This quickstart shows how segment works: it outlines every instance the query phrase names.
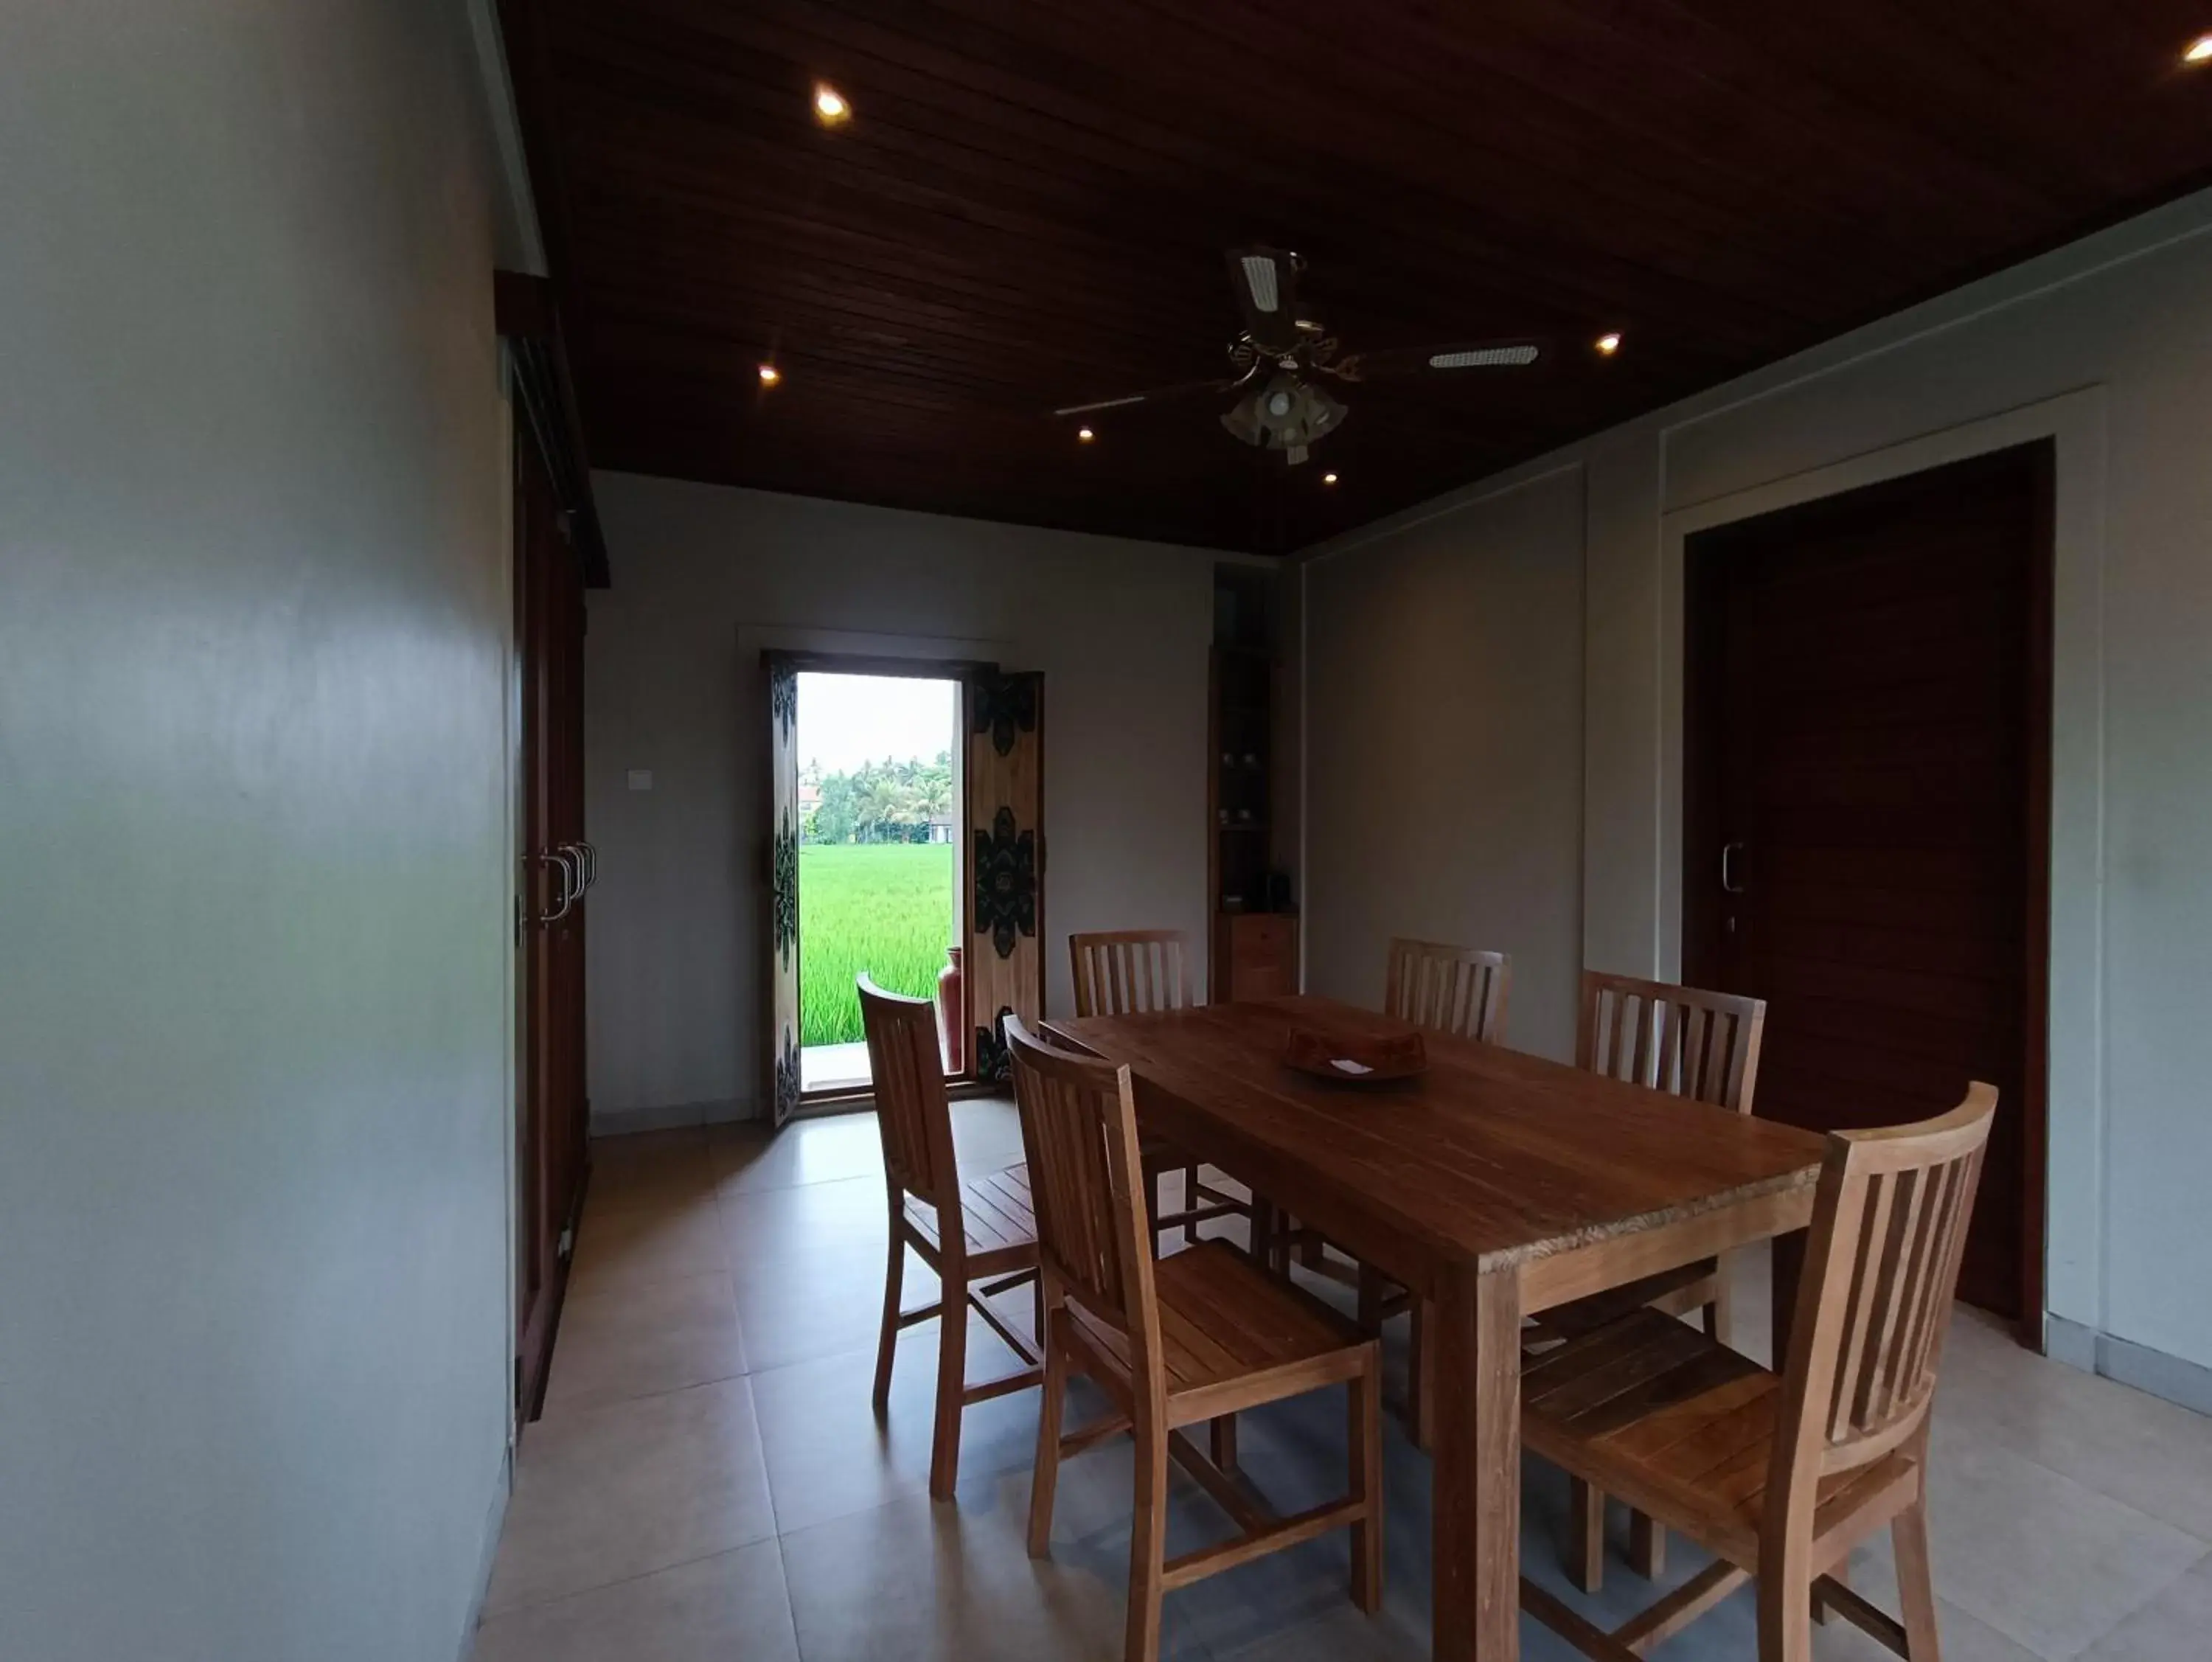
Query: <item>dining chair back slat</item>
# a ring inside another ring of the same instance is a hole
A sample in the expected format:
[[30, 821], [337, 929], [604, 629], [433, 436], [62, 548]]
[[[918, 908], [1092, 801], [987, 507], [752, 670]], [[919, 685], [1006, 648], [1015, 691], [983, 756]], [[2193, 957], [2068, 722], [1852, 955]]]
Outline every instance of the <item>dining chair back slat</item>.
[[1006, 1032], [1037, 1227], [1040, 1257], [1049, 1277], [1093, 1314], [1136, 1340], [1158, 1321], [1152, 1312], [1152, 1261], [1129, 1071], [1049, 1047], [1011, 1017]]
[[1765, 1001], [1638, 978], [1584, 971], [1577, 1036], [1577, 1065], [1605, 1075], [1744, 1112], [1751, 1111], [1765, 1010]]
[[1191, 1000], [1187, 969], [1189, 955], [1187, 936], [1180, 930], [1142, 929], [1071, 934], [1070, 945], [1076, 1009], [1078, 1016], [1129, 1014], [1189, 1007]]
[[953, 1155], [950, 1112], [933, 1005], [927, 1000], [888, 993], [864, 974], [857, 985], [886, 1171], [894, 1184], [936, 1205], [958, 1187]]
[[1510, 977], [1510, 961], [1508, 954], [1399, 937], [1389, 943], [1383, 1011], [1391, 1016], [1433, 1031], [1487, 1043], [1498, 1043], [1503, 1032]]
[[1922, 1125], [1835, 1135], [1824, 1171], [1793, 1336], [1776, 1455], [1775, 1493], [1865, 1465], [1916, 1436], [1928, 1413], [1996, 1102], [1994, 1088], [1977, 1083], [1954, 1112]]

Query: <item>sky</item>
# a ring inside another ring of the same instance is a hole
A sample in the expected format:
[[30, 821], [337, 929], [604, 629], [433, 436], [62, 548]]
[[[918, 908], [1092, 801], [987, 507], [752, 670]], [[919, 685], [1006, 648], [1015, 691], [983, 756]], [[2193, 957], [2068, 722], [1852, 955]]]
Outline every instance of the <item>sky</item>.
[[824, 773], [851, 772], [865, 761], [930, 759], [955, 747], [958, 683], [897, 677], [872, 677], [802, 673], [799, 677], [797, 756], [802, 768], [817, 762]]

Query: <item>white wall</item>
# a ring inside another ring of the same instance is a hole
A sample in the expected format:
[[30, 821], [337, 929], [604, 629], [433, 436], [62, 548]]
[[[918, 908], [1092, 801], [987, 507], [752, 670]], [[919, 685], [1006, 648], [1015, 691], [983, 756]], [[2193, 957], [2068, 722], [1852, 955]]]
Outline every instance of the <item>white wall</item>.
[[[1204, 941], [1206, 685], [1214, 553], [613, 473], [595, 481], [613, 571], [613, 587], [591, 596], [587, 640], [587, 826], [602, 857], [589, 920], [590, 1080], [595, 1118], [602, 1125], [732, 1116], [757, 1106], [762, 934], [760, 860], [768, 719], [757, 655], [763, 645], [817, 645], [836, 630], [850, 649], [932, 639], [1045, 674], [1046, 959], [1049, 1008], [1070, 1006], [1066, 935], [1081, 928], [1177, 926]], [[625, 788], [630, 769], [653, 770], [649, 794]]]
[[446, 1], [0, 0], [0, 1654], [13, 1662], [452, 1662], [462, 1646], [502, 1481], [511, 1346], [507, 1306], [504, 445], [489, 289], [493, 222], [465, 27]]
[[1571, 468], [1384, 542], [1307, 567], [1308, 825], [1307, 989], [1372, 1007], [1382, 999], [1387, 941], [1392, 934], [1455, 941], [1510, 953], [1513, 959], [1506, 1027], [1515, 1046], [1565, 1059], [1572, 1056], [1578, 959], [1582, 807], [1582, 480]]
[[[1591, 966], [1671, 973], [1678, 932], [1681, 537], [1698, 527], [2039, 435], [2058, 441], [2058, 600], [2054, 786], [2051, 1310], [2065, 1321], [2201, 1368], [2212, 1366], [2212, 1235], [2201, 1202], [2212, 1152], [2203, 1081], [2212, 1074], [2212, 1027], [2199, 1013], [2212, 917], [2212, 197], [2200, 195], [1334, 545], [1307, 582], [1345, 586], [1347, 569], [1387, 574], [1406, 549], [1458, 542], [1461, 563], [1425, 590], [1438, 606], [1518, 602], [1493, 532], [1516, 496], [1556, 492], [1563, 467], [1582, 483], [1587, 533], [1581, 545], [1584, 794], [1581, 928], [1564, 903], [1547, 916], [1553, 951], [1577, 946]], [[1407, 678], [1396, 641], [1364, 627], [1360, 613], [1310, 605], [1310, 721], [1346, 679]], [[1332, 888], [1357, 896], [1367, 845], [1337, 846], [1316, 835], [1308, 880], [1318, 914]], [[1533, 515], [1524, 549], [1572, 558]], [[1573, 600], [1565, 589], [1522, 628], [1553, 628]], [[1336, 788], [1314, 747], [1310, 812]], [[1344, 927], [1390, 928], [1369, 909]]]

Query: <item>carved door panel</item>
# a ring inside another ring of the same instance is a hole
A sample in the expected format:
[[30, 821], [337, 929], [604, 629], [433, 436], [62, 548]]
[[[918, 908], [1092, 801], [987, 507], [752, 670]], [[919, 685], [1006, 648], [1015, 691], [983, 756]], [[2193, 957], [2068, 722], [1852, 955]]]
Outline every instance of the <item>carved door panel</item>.
[[770, 726], [770, 813], [766, 864], [767, 944], [763, 1088], [775, 1126], [780, 1129], [795, 1109], [800, 1094], [800, 989], [797, 728], [798, 673], [794, 661], [772, 653], [765, 657]]
[[967, 736], [967, 815], [969, 842], [966, 910], [965, 989], [974, 1075], [993, 1083], [1009, 1077], [1002, 1021], [1009, 1012], [1032, 1024], [1042, 1018], [1044, 962], [1043, 889], [1046, 855], [1042, 823], [1042, 677], [1038, 673], [977, 673], [963, 684], [963, 727]]

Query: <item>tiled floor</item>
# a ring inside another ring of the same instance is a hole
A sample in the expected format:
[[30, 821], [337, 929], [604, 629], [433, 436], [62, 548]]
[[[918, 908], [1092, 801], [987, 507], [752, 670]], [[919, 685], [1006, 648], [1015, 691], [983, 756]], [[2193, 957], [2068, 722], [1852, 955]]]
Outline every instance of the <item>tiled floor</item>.
[[[884, 1251], [885, 1211], [874, 1121], [858, 1116], [799, 1123], [773, 1141], [736, 1129], [655, 1134], [602, 1144], [544, 1419], [526, 1434], [476, 1662], [872, 1662], [1117, 1657], [1131, 1479], [1126, 1443], [1083, 1455], [1063, 1472], [1051, 1562], [1033, 1564], [1022, 1548], [1036, 1398], [1025, 1392], [969, 1411], [957, 1506], [933, 1506], [925, 1492], [934, 1328], [912, 1329], [902, 1342], [890, 1422], [879, 1428], [867, 1400]], [[2212, 1644], [2212, 1421], [2021, 1352], [1985, 1318], [1963, 1312], [1954, 1324], [1938, 1403], [1931, 1479], [1936, 1568], [1948, 1662], [2206, 1662]], [[1426, 1655], [1428, 1470], [1393, 1426], [1388, 1436], [1389, 1593], [1380, 1617], [1363, 1618], [1345, 1600], [1342, 1537], [1258, 1562], [1167, 1598], [1167, 1653], [1178, 1658], [1394, 1659]], [[1244, 1469], [1284, 1510], [1322, 1500], [1342, 1482], [1342, 1403], [1320, 1396], [1244, 1418]], [[1564, 1485], [1534, 1461], [1526, 1470], [1525, 1566], [1555, 1587]], [[955, 1109], [963, 1169], [979, 1171], [1019, 1159], [1018, 1132], [1008, 1105], [987, 1099]], [[1749, 1605], [1742, 1596], [1655, 1653], [1662, 1662], [1753, 1656]], [[1179, 1476], [1170, 1553], [1227, 1532], [1210, 1503]], [[1614, 1621], [1650, 1593], [1616, 1557], [1596, 1613]], [[1873, 1641], [1837, 1625], [1816, 1637], [1822, 1662], [1887, 1656]], [[1886, 1543], [1862, 1553], [1854, 1576], [1871, 1595], [1890, 1603]], [[969, 1341], [975, 1376], [1012, 1360], [979, 1320]], [[1736, 1308], [1764, 1311], [1764, 1257], [1749, 1255]], [[1540, 1662], [1573, 1653], [1526, 1620], [1522, 1654]], [[931, 1277], [910, 1265], [908, 1301], [929, 1297]], [[1007, 1313], [1026, 1327], [1026, 1297], [1014, 1295]], [[1674, 1576], [1696, 1567], [1678, 1548]]]

